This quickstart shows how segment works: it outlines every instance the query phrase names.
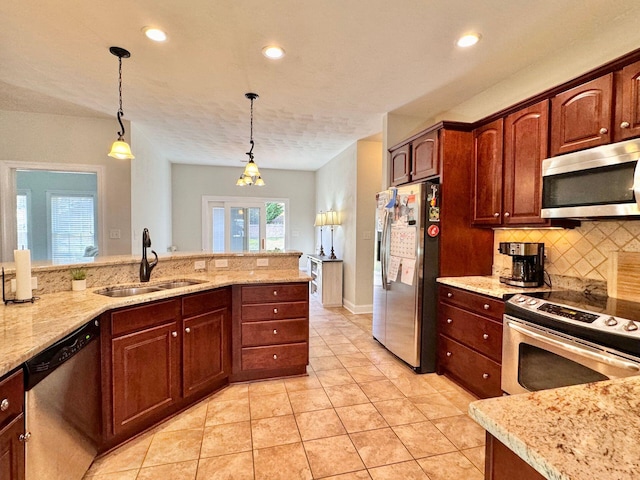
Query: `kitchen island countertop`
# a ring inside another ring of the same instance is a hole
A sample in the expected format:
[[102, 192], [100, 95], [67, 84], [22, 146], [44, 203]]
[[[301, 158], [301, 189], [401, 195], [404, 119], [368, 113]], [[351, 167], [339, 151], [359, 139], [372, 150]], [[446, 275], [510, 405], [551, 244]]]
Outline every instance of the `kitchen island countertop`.
[[441, 284], [463, 289], [501, 299], [507, 298], [515, 294], [546, 291], [552, 290], [546, 286], [537, 287], [533, 288], [515, 287], [504, 284], [499, 281], [499, 276], [494, 275], [492, 276], [473, 276], [451, 277], [443, 277], [437, 278], [437, 282]]
[[640, 457], [637, 452], [640, 435], [640, 376], [626, 378], [477, 401], [470, 404], [469, 409], [470, 416], [496, 438], [549, 480], [590, 480], [594, 479], [623, 480], [637, 479], [640, 471]]
[[[57, 341], [107, 310], [144, 303], [171, 297], [237, 284], [296, 282], [307, 282], [311, 279], [306, 273], [298, 270], [277, 270], [238, 271], [230, 271], [223, 273], [197, 273], [186, 277], [204, 282], [194, 285], [127, 297], [114, 298], [93, 293], [105, 287], [97, 287], [78, 292], [67, 291], [45, 294], [33, 303], [1, 305], [0, 310], [0, 376], [4, 375]], [[171, 277], [153, 278], [147, 285], [152, 285], [173, 279]], [[185, 279], [185, 275], [173, 278]]]

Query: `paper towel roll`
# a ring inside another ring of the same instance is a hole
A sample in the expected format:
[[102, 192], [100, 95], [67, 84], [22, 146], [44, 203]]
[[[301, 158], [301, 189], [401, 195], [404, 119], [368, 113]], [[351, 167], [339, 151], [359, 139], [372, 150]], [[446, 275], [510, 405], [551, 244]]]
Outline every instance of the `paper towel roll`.
[[16, 300], [28, 300], [32, 298], [31, 279], [31, 267], [30, 250], [14, 250], [14, 257], [16, 272]]

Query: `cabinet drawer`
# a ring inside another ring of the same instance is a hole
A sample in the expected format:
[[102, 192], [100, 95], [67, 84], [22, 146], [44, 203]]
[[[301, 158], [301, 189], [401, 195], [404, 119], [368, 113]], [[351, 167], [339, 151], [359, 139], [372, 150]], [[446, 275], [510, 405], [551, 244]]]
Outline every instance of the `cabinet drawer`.
[[452, 306], [444, 304], [440, 304], [439, 315], [439, 333], [446, 335], [486, 355], [499, 363], [501, 362], [502, 340], [502, 324], [471, 312]]
[[22, 370], [19, 370], [0, 382], [0, 404], [5, 409], [0, 409], [0, 428], [2, 428], [18, 415], [23, 412], [24, 396], [24, 383]]
[[308, 364], [308, 345], [305, 341], [304, 343], [242, 348], [242, 370], [251, 370], [276, 369]]
[[264, 304], [242, 305], [242, 321], [258, 321], [275, 320], [293, 318], [308, 318], [308, 302], [302, 302], [274, 303]]
[[289, 284], [278, 284], [254, 286], [245, 286], [241, 287], [241, 299], [242, 303], [262, 303], [279, 302], [304, 301], [308, 301], [308, 287], [307, 283], [291, 283]]
[[196, 316], [223, 307], [228, 307], [231, 302], [231, 291], [228, 287], [187, 296], [182, 298], [182, 311], [183, 317], [187, 317]]
[[308, 342], [308, 322], [305, 318], [296, 320], [285, 320], [262, 322], [256, 322], [246, 323], [242, 325], [242, 345], [243, 347], [300, 342]]
[[176, 300], [168, 300], [117, 311], [111, 314], [111, 333], [113, 337], [169, 322], [175, 320], [179, 313], [179, 302]]
[[502, 321], [502, 316], [504, 312], [504, 302], [501, 300], [447, 286], [439, 286], [439, 298], [441, 302], [456, 305], [473, 311], [480, 314]]
[[481, 398], [487, 398], [502, 395], [501, 386], [501, 368], [499, 364], [488, 358], [443, 335], [439, 335], [438, 361], [440, 370], [448, 373], [472, 392]]

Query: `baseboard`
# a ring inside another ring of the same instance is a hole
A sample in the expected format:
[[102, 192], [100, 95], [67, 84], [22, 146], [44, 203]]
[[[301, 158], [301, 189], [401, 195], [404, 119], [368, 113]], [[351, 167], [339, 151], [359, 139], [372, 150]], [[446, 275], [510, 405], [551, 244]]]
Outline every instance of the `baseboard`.
[[365, 314], [372, 313], [373, 309], [372, 304], [366, 305], [356, 305], [343, 299], [343, 307], [350, 311], [351, 313], [356, 314]]

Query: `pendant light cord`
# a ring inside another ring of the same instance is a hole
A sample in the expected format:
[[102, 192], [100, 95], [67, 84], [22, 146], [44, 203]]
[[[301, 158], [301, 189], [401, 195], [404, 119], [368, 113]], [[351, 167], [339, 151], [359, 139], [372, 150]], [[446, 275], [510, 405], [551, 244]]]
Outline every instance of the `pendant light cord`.
[[253, 134], [253, 103], [254, 99], [252, 97], [250, 100], [251, 104], [250, 109], [250, 142], [251, 146], [250, 151], [246, 153], [249, 156], [250, 160], [253, 160], [253, 156], [252, 152], [254, 147]]
[[118, 57], [119, 63], [119, 109], [117, 113], [117, 118], [119, 123], [122, 130], [121, 132], [118, 132], [119, 138], [123, 138], [125, 134], [125, 128], [121, 119], [123, 115], [122, 100], [122, 57], [120, 56]]

